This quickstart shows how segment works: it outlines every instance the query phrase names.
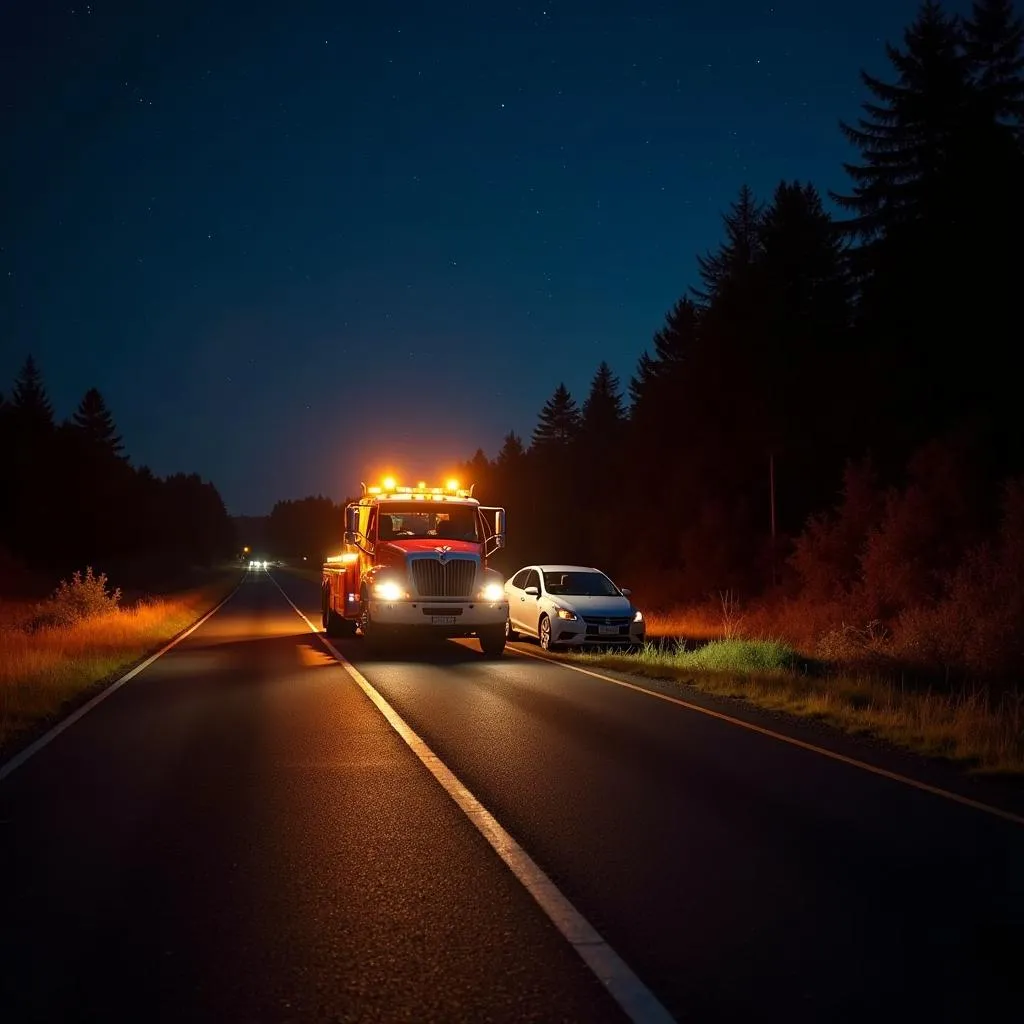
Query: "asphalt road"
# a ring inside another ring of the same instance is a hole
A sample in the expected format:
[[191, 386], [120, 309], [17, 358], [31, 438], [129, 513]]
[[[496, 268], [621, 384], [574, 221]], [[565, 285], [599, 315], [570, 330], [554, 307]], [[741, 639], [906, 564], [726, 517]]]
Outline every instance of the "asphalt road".
[[[144, 1020], [616, 1021], [626, 1019], [616, 1004], [479, 833], [340, 665], [329, 656], [265, 573], [250, 580], [199, 630], [68, 729], [0, 784], [0, 1015], [5, 1021]], [[1024, 994], [1024, 827], [666, 702], [519, 654], [485, 662], [473, 642], [447, 643], [370, 660], [357, 638], [336, 645], [527, 852], [677, 1019], [701, 1021], [984, 1021], [1013, 1018]], [[308, 617], [319, 622], [317, 585], [280, 573], [277, 581]]]

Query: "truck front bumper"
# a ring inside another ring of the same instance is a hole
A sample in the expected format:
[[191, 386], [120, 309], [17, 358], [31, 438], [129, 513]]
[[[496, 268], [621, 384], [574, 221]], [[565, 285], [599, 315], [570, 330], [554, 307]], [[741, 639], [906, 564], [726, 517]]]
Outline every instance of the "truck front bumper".
[[374, 626], [391, 629], [449, 637], [464, 637], [476, 635], [480, 630], [495, 628], [504, 629], [508, 614], [508, 602], [504, 601], [494, 603], [444, 600], [430, 601], [404, 601], [390, 602], [371, 600], [369, 604], [370, 618]]

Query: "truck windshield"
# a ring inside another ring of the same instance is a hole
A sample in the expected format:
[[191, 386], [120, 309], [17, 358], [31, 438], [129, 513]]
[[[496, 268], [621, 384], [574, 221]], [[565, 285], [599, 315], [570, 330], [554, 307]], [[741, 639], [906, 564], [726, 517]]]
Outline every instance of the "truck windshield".
[[605, 575], [599, 572], [575, 571], [543, 571], [544, 585], [547, 592], [553, 595], [578, 596], [620, 596], [618, 589]]
[[416, 502], [405, 503], [389, 502], [379, 507], [378, 539], [382, 540], [403, 539], [457, 540], [475, 543], [479, 542], [476, 507]]

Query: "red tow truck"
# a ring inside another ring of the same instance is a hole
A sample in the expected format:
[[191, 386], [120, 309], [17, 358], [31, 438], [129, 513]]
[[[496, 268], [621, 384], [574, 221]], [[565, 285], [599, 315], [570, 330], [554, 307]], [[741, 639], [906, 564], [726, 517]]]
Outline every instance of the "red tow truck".
[[501, 574], [488, 566], [488, 559], [505, 544], [505, 509], [481, 506], [472, 491], [452, 479], [443, 487], [403, 486], [388, 477], [378, 486], [362, 485], [362, 497], [345, 508], [344, 550], [327, 558], [322, 571], [322, 622], [329, 637], [353, 636], [358, 632], [375, 645], [402, 634], [445, 637], [477, 637], [485, 657], [499, 657], [505, 647], [508, 606]]

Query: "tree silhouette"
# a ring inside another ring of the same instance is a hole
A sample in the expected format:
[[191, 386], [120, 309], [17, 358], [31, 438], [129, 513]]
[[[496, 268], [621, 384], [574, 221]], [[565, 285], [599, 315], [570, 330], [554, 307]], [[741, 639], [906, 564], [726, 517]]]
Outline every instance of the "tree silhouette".
[[29, 354], [13, 387], [11, 404], [18, 429], [32, 431], [37, 433], [51, 430], [54, 425], [53, 407], [46, 392], [42, 377], [33, 357]]
[[577, 437], [580, 426], [580, 414], [576, 403], [563, 383], [560, 383], [542, 408], [538, 416], [538, 421], [532, 436], [532, 447], [539, 450], [565, 448]]
[[617, 438], [625, 421], [620, 384], [607, 362], [603, 361], [599, 366], [592, 380], [588, 396], [584, 402], [580, 422], [580, 437], [613, 443]]
[[54, 413], [38, 366], [28, 358], [13, 388], [13, 401], [0, 408], [0, 477], [5, 491], [0, 497], [0, 547], [35, 569], [65, 573], [90, 565], [123, 582], [130, 580], [143, 587], [193, 564], [206, 563], [230, 555], [234, 544], [233, 529], [217, 489], [194, 474], [158, 479], [145, 466], [137, 470], [129, 466], [117, 428], [98, 390], [89, 390], [70, 420], [55, 428]]
[[982, 0], [973, 4], [971, 16], [963, 22], [964, 46], [972, 76], [983, 110], [983, 116], [1008, 127], [1016, 136], [1019, 144], [1024, 143], [1024, 20], [1015, 17], [1012, 0]]
[[693, 294], [703, 304], [708, 305], [716, 298], [721, 299], [733, 283], [741, 280], [756, 260], [760, 249], [760, 226], [762, 209], [749, 186], [745, 184], [741, 187], [739, 195], [723, 218], [726, 238], [718, 250], [697, 257], [698, 271], [703, 287], [692, 289]]
[[514, 431], [510, 431], [504, 438], [502, 447], [499, 451], [496, 460], [498, 468], [504, 472], [514, 472], [519, 469], [525, 453], [521, 438]]
[[831, 194], [835, 202], [855, 216], [846, 225], [847, 231], [871, 239], [880, 233], [940, 215], [943, 201], [948, 199], [947, 179], [968, 101], [968, 74], [957, 23], [943, 12], [938, 3], [925, 1], [916, 20], [904, 33], [905, 51], [887, 43], [886, 52], [897, 73], [897, 80], [891, 84], [862, 71], [861, 79], [876, 101], [863, 104], [865, 115], [854, 126], [841, 121], [841, 129], [849, 141], [860, 150], [864, 163], [843, 165], [855, 184], [851, 195]]
[[87, 391], [73, 417], [73, 423], [81, 433], [87, 444], [95, 449], [117, 457], [123, 457], [124, 447], [122, 438], [118, 433], [112, 416], [100, 392], [94, 387]]

